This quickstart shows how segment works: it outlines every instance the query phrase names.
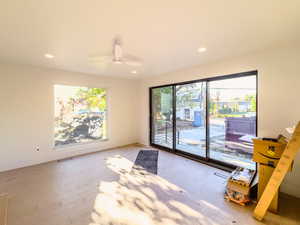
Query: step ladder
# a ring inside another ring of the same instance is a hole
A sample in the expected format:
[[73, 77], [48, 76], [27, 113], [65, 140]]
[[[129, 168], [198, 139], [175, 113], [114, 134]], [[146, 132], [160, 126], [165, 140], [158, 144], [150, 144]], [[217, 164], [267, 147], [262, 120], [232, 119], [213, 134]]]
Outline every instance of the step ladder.
[[298, 152], [300, 148], [300, 122], [299, 122], [296, 127], [293, 133], [292, 137], [288, 143], [275, 169], [262, 195], [254, 211], [254, 216], [257, 220], [261, 221], [264, 217], [272, 201], [289, 169]]

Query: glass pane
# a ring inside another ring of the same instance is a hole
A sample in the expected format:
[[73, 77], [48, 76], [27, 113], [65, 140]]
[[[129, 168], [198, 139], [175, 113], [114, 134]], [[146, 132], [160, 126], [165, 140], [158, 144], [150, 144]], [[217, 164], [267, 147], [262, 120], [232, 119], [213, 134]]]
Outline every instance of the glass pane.
[[204, 157], [206, 156], [206, 129], [205, 124], [206, 112], [205, 108], [206, 104], [206, 82], [197, 82], [199, 83], [194, 83], [176, 86], [176, 149], [196, 155]]
[[234, 78], [209, 82], [210, 103], [209, 110], [209, 118], [210, 144], [209, 148], [210, 154], [210, 158], [218, 160], [227, 163], [248, 168], [255, 169], [255, 163], [251, 161], [253, 151], [252, 144], [252, 139], [256, 134], [256, 76], [248, 76], [246, 77]]
[[54, 85], [55, 103], [55, 112], [54, 135], [55, 146], [62, 146], [70, 144], [84, 143], [96, 140], [107, 139], [106, 124], [106, 89], [59, 85]]
[[152, 89], [152, 143], [155, 144], [170, 148], [173, 148], [173, 124], [172, 120], [173, 106], [172, 98], [173, 94], [171, 85], [167, 87], [165, 87]]

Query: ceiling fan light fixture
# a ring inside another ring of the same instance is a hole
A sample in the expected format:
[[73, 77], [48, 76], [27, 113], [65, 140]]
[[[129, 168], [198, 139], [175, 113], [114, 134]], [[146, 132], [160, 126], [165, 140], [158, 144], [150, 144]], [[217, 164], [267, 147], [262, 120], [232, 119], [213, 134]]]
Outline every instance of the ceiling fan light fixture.
[[128, 54], [124, 54], [122, 48], [120, 39], [115, 39], [113, 43], [112, 49], [112, 53], [108, 55], [103, 55], [105, 56], [99, 55], [89, 56], [89, 62], [92, 64], [96, 65], [100, 65], [103, 67], [105, 67], [109, 65], [118, 65], [116, 64], [124, 65], [132, 67], [142, 66], [142, 60], [135, 56]]

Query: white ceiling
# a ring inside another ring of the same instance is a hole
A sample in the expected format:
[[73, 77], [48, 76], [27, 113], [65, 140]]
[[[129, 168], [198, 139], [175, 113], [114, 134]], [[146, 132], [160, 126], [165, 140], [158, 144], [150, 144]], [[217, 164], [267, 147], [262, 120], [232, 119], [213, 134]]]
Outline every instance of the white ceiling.
[[[20, 63], [102, 75], [142, 78], [146, 76], [155, 75], [223, 58], [246, 53], [300, 38], [300, 0], [190, 0], [64, 0], [2, 0], [0, 10], [0, 61]], [[121, 35], [123, 43], [124, 51], [142, 58], [145, 66], [138, 68], [138, 74], [134, 75], [129, 72], [134, 69], [124, 65], [115, 65], [104, 70], [96, 68], [88, 63], [88, 55], [105, 54], [111, 51], [112, 39], [117, 35]], [[198, 54], [196, 49], [204, 45], [208, 50], [204, 53]], [[47, 59], [43, 56], [46, 52], [55, 55], [55, 59]]]

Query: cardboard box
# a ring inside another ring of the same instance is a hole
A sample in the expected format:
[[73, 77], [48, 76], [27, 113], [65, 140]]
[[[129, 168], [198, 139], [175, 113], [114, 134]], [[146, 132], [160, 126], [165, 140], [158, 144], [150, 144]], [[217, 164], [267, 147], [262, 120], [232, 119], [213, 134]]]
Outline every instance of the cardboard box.
[[254, 177], [255, 173], [255, 171], [238, 167], [235, 171], [234, 170], [228, 180], [226, 188], [225, 197], [227, 200], [232, 201], [241, 205], [244, 205], [251, 201], [250, 200], [249, 194], [250, 196], [251, 183]]
[[259, 163], [266, 165], [273, 166], [271, 167], [276, 167], [277, 164], [287, 144], [287, 143], [283, 141], [281, 142], [277, 142], [269, 140], [257, 139], [253, 139], [254, 146], [253, 157], [253, 161]]

